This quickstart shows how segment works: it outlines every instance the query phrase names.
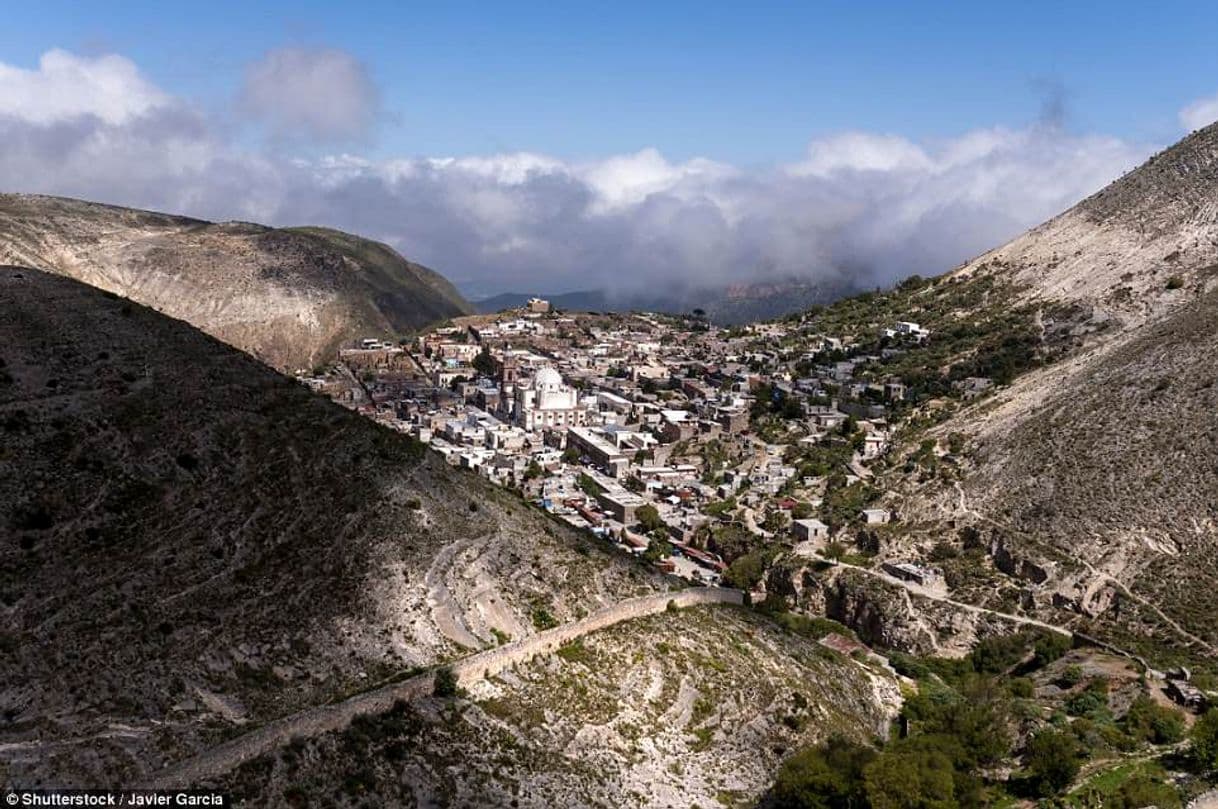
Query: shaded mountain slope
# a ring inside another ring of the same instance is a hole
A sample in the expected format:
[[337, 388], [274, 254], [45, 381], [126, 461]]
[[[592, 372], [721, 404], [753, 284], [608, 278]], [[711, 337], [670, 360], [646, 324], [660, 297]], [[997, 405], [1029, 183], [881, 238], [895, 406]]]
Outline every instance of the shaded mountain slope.
[[53, 271], [127, 297], [181, 319], [281, 369], [308, 368], [328, 358], [340, 343], [362, 336], [389, 336], [472, 310], [451, 285], [437, 273], [406, 260], [386, 245], [324, 228], [275, 229], [247, 223], [216, 223], [61, 198], [27, 195], [0, 195], [0, 261]]
[[351, 693], [409, 669], [497, 642], [496, 633], [518, 637], [534, 632], [538, 610], [567, 622], [598, 605], [667, 586], [641, 568], [540, 517], [506, 493], [449, 467], [411, 440], [345, 410], [186, 324], [61, 276], [9, 268], [0, 270], [0, 637], [6, 663], [0, 670], [0, 777], [11, 784], [120, 784], [258, 722]]

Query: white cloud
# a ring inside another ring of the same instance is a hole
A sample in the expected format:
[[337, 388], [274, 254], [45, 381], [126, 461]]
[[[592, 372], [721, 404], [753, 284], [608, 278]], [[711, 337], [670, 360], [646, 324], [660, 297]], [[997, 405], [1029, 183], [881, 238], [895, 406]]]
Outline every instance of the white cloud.
[[55, 124], [91, 115], [110, 125], [122, 124], [169, 103], [169, 97], [144, 79], [130, 60], [114, 54], [92, 58], [77, 56], [61, 50], [51, 50], [42, 55], [37, 69], [27, 70], [0, 63], [0, 115], [35, 124]]
[[901, 136], [851, 132], [812, 142], [808, 148], [808, 156], [806, 160], [788, 167], [788, 171], [795, 176], [810, 177], [825, 177], [846, 172], [875, 172], [924, 171], [931, 166], [930, 160], [921, 148]]
[[[883, 284], [910, 273], [939, 273], [1058, 212], [1140, 162], [1151, 150], [1108, 137], [1071, 135], [1053, 126], [1035, 125], [1023, 130], [979, 129], [935, 143], [915, 143], [899, 136], [851, 133], [814, 140], [800, 160], [770, 168], [746, 169], [704, 159], [673, 162], [654, 149], [577, 163], [534, 153], [373, 160], [363, 154], [338, 152], [321, 160], [260, 155], [238, 145], [199, 113], [154, 87], [128, 62], [117, 57], [89, 60], [54, 52], [43, 59], [74, 65], [81, 85], [126, 87], [105, 105], [88, 106], [70, 87], [56, 86], [36, 115], [13, 116], [9, 100], [30, 89], [11, 80], [0, 96], [0, 189], [61, 194], [213, 218], [330, 225], [389, 242], [411, 258], [433, 266], [468, 288], [488, 293], [514, 288], [523, 291], [602, 287], [632, 289], [741, 282], [783, 276], [842, 279], [860, 286]], [[355, 132], [331, 120], [296, 120], [309, 134]], [[273, 127], [314, 112], [289, 105], [276, 113]], [[56, 68], [19, 72], [27, 84], [36, 73], [57, 74]], [[0, 64], [0, 77], [13, 77], [15, 69]]]
[[1218, 95], [1197, 100], [1182, 109], [1179, 114], [1180, 123], [1187, 132], [1203, 128], [1218, 121]]
[[377, 89], [363, 64], [350, 54], [337, 49], [312, 49], [289, 47], [270, 51], [248, 68], [239, 102], [239, 109], [252, 119], [265, 123], [277, 137], [326, 141], [339, 141], [357, 139], [368, 135], [380, 116], [380, 101]]

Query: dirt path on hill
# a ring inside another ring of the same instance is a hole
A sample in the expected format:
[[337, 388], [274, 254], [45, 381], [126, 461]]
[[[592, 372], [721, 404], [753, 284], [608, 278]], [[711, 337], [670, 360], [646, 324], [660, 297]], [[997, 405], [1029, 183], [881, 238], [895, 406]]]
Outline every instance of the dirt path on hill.
[[[1148, 610], [1188, 642], [1188, 645], [1198, 647], [1211, 656], [1218, 656], [1218, 648], [1190, 632], [1164, 613], [1159, 607], [1132, 591], [1120, 580], [1097, 568], [1088, 560], [1075, 556], [1070, 556], [1088, 570], [1095, 578], [1110, 584], [1123, 595]], [[1027, 536], [1011, 527], [985, 515], [970, 507], [962, 487], [957, 481], [954, 486], [959, 499], [959, 511], [993, 527], [1024, 538], [1035, 544], [1041, 544], [1038, 540]]]

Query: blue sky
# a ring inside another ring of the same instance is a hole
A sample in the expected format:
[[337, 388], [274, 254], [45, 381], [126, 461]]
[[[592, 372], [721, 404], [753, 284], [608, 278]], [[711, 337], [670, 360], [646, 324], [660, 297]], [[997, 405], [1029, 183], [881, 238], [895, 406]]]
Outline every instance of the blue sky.
[[705, 286], [800, 277], [875, 286], [907, 275], [940, 273], [1068, 207], [1187, 133], [1218, 118], [1218, 3], [912, 3], [346, 3], [269, 0], [185, 4], [44, 0], [7, 6], [0, 34], [0, 190], [51, 193], [216, 219], [334, 226], [378, 239], [449, 276], [468, 294]]
[[815, 136], [850, 129], [897, 133], [920, 140], [951, 136], [972, 126], [1023, 125], [1037, 117], [1047, 94], [1064, 94], [1067, 127], [1146, 141], [1167, 141], [1176, 130], [1176, 111], [1190, 100], [1218, 92], [1218, 3], [913, 3], [408, 3], [212, 2], [195, 4], [46, 2], [10, 5], [0, 36], [0, 60], [29, 67], [51, 46], [83, 53], [118, 52], [132, 59], [157, 85], [203, 104], [223, 106], [249, 61], [282, 44], [343, 48], [364, 62], [381, 89], [387, 114], [370, 149], [379, 154], [456, 155], [525, 150], [585, 159], [652, 146], [676, 160], [698, 155], [747, 164], [788, 159]]

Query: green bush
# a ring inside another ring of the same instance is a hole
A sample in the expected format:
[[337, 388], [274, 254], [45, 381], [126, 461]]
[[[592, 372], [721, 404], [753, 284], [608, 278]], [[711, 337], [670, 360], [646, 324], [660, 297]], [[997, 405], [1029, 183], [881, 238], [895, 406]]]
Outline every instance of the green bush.
[[1201, 772], [1207, 772], [1218, 770], [1218, 708], [1213, 708], [1198, 720], [1193, 727], [1189, 737], [1190, 741], [1189, 758], [1194, 768]]
[[864, 769], [877, 758], [874, 750], [843, 738], [832, 738], [823, 745], [799, 751], [784, 762], [765, 803], [773, 809], [851, 809], [868, 805], [864, 781]]
[[1134, 739], [1155, 744], [1175, 744], [1183, 739], [1185, 728], [1183, 715], [1177, 710], [1155, 703], [1149, 696], [1141, 695], [1132, 703], [1123, 721], [1125, 732]]
[[433, 692], [435, 696], [445, 698], [453, 697], [458, 695], [460, 691], [457, 677], [453, 669], [449, 666], [444, 666], [437, 669], [434, 678]]
[[1026, 754], [1028, 770], [1040, 795], [1046, 797], [1053, 795], [1070, 785], [1077, 776], [1082, 764], [1082, 752], [1074, 736], [1069, 732], [1053, 729], [1046, 729], [1037, 733], [1028, 743]]

